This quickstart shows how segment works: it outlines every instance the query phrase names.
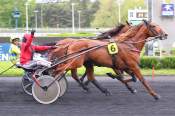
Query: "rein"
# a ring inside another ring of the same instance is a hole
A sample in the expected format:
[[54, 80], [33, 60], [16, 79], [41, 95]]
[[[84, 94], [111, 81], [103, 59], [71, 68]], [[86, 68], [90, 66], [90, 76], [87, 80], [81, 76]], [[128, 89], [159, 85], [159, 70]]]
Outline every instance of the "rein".
[[[158, 39], [159, 38], [163, 36], [158, 35], [160, 36], [155, 36], [154, 38], [150, 39], [142, 40], [134, 42], [132, 41], [133, 42], [129, 41], [126, 43], [135, 44], [145, 42], [147, 42]], [[125, 42], [127, 41], [123, 41], [120, 43]]]
[[[123, 43], [131, 44], [135, 44], [139, 43], [148, 42], [153, 40], [157, 40], [159, 38], [163, 36], [159, 35], [157, 36], [153, 37], [155, 38], [150, 39], [142, 40], [134, 42], [132, 41], [133, 42], [129, 41], [123, 41]], [[130, 50], [134, 52], [135, 52], [139, 54], [140, 54], [141, 51], [136, 48]], [[122, 42], [121, 41], [121, 43], [122, 43]]]
[[80, 54], [83, 52], [85, 52], [85, 53], [90, 51], [94, 49], [100, 48], [104, 46], [106, 46], [106, 44], [104, 45], [98, 45], [87, 48], [79, 50], [79, 51], [68, 54], [65, 55], [58, 58], [58, 60], [61, 60], [65, 58], [73, 55]]
[[43, 72], [57, 66], [58, 65], [67, 61], [70, 60], [75, 59], [73, 58], [78, 58], [82, 55], [89, 52], [100, 48], [106, 46], [106, 44], [102, 45], [98, 45], [94, 46], [84, 49], [83, 49], [79, 51], [68, 54], [64, 56], [62, 56], [58, 59], [57, 60], [59, 61], [51, 65], [51, 67], [47, 68], [42, 70], [41, 72]]

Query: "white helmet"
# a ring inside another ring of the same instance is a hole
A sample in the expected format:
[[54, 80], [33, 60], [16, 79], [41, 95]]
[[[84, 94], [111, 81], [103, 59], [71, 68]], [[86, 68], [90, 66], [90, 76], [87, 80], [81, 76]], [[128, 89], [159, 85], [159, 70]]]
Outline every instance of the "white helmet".
[[10, 37], [10, 42], [11, 42], [15, 39], [19, 39], [20, 41], [20, 37], [15, 35], [14, 35]]

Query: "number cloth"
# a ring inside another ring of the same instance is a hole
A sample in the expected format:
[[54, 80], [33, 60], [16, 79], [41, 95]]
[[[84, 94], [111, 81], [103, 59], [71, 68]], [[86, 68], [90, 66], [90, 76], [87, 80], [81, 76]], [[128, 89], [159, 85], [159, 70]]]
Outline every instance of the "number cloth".
[[118, 52], [118, 47], [116, 43], [114, 42], [110, 42], [112, 43], [109, 43], [107, 47], [108, 49], [109, 54], [112, 55], [119, 53]]

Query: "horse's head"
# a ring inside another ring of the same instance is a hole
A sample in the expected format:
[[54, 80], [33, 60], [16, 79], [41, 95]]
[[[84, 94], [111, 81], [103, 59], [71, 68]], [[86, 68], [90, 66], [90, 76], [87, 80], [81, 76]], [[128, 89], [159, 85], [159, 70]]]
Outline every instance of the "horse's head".
[[149, 37], [155, 37], [161, 39], [161, 40], [166, 39], [167, 39], [168, 34], [164, 32], [162, 28], [158, 25], [150, 21], [143, 20], [144, 23], [147, 29], [147, 33]]

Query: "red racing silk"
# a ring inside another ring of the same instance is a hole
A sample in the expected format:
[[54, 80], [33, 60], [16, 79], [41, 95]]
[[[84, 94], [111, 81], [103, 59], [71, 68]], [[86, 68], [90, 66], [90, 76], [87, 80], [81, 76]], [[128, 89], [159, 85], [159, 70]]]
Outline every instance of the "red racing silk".
[[29, 34], [25, 34], [24, 37], [25, 39], [26, 37], [26, 42], [22, 42], [21, 46], [20, 44], [21, 49], [20, 58], [20, 62], [22, 65], [27, 63], [28, 62], [32, 60], [33, 56], [33, 51], [42, 51], [47, 50], [51, 48], [51, 46], [40, 46], [32, 45], [32, 43], [34, 36]]

